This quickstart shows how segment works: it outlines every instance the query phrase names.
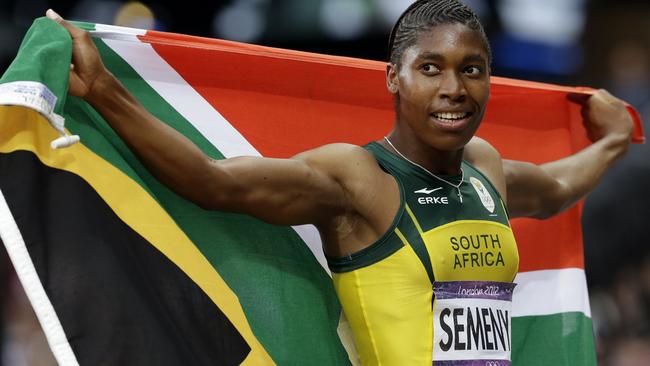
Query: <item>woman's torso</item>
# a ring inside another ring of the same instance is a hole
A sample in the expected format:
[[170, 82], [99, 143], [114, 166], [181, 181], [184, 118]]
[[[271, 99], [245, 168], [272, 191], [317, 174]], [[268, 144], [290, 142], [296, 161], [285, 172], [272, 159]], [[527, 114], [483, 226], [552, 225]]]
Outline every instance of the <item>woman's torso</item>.
[[[469, 164], [463, 163], [464, 178], [460, 188], [462, 203], [455, 187], [436, 178], [389, 152], [376, 142], [366, 146], [384, 170], [395, 178], [400, 188], [401, 205], [389, 230], [372, 245], [346, 257], [328, 258], [336, 290], [354, 334], [358, 352], [364, 365], [416, 365], [431, 364], [433, 336], [432, 285], [433, 281], [483, 281], [512, 282], [518, 268], [518, 251], [505, 209], [497, 192], [487, 178]], [[461, 176], [440, 176], [454, 185], [460, 181]]]

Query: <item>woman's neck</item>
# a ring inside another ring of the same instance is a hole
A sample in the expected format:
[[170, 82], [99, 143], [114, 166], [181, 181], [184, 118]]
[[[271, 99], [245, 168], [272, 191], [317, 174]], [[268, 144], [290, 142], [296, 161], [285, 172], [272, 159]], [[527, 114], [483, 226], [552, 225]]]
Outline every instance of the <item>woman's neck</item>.
[[401, 155], [412, 162], [417, 164], [434, 174], [453, 175], [461, 173], [461, 166], [463, 155], [463, 149], [452, 151], [445, 151], [437, 149], [416, 136], [401, 133], [396, 129], [387, 134], [386, 139], [382, 139], [379, 143], [389, 150], [397, 155]]

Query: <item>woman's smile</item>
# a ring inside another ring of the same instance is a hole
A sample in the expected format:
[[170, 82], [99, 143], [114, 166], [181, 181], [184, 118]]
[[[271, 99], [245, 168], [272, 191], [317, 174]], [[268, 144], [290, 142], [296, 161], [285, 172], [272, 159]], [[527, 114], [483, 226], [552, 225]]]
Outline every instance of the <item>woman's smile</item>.
[[453, 132], [459, 131], [465, 129], [469, 124], [472, 119], [473, 112], [464, 112], [435, 112], [430, 114], [430, 121], [434, 124], [436, 128], [446, 131]]

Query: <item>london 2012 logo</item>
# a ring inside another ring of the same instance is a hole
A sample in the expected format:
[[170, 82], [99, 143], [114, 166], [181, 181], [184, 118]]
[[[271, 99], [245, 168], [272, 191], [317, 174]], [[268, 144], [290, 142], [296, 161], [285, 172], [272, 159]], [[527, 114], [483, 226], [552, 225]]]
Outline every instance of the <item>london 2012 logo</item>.
[[481, 202], [486, 209], [491, 213], [493, 213], [495, 208], [495, 203], [489, 192], [480, 180], [474, 177], [470, 177], [470, 182], [479, 196]]

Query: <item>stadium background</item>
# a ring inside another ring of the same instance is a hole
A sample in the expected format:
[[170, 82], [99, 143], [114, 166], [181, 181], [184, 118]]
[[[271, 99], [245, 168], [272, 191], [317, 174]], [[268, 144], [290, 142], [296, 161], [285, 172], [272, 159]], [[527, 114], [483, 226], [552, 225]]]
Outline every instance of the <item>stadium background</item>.
[[[275, 0], [187, 1], [0, 0], [0, 71], [4, 71], [11, 61], [25, 32], [33, 20], [51, 7], [68, 19], [127, 26], [233, 40], [284, 48], [385, 61], [387, 36], [393, 23], [411, 0]], [[493, 75], [570, 85], [583, 85], [606, 89], [634, 105], [641, 112], [647, 132], [650, 118], [650, 3], [644, 0], [465, 0], [481, 17], [489, 36], [494, 54]], [[600, 365], [613, 366], [650, 365], [650, 255], [647, 225], [650, 219], [650, 149], [647, 145], [632, 146], [627, 156], [608, 173], [603, 182], [588, 198], [583, 218], [587, 275]], [[0, 366], [45, 365], [55, 364], [35, 318], [2, 248], [0, 252]]]

